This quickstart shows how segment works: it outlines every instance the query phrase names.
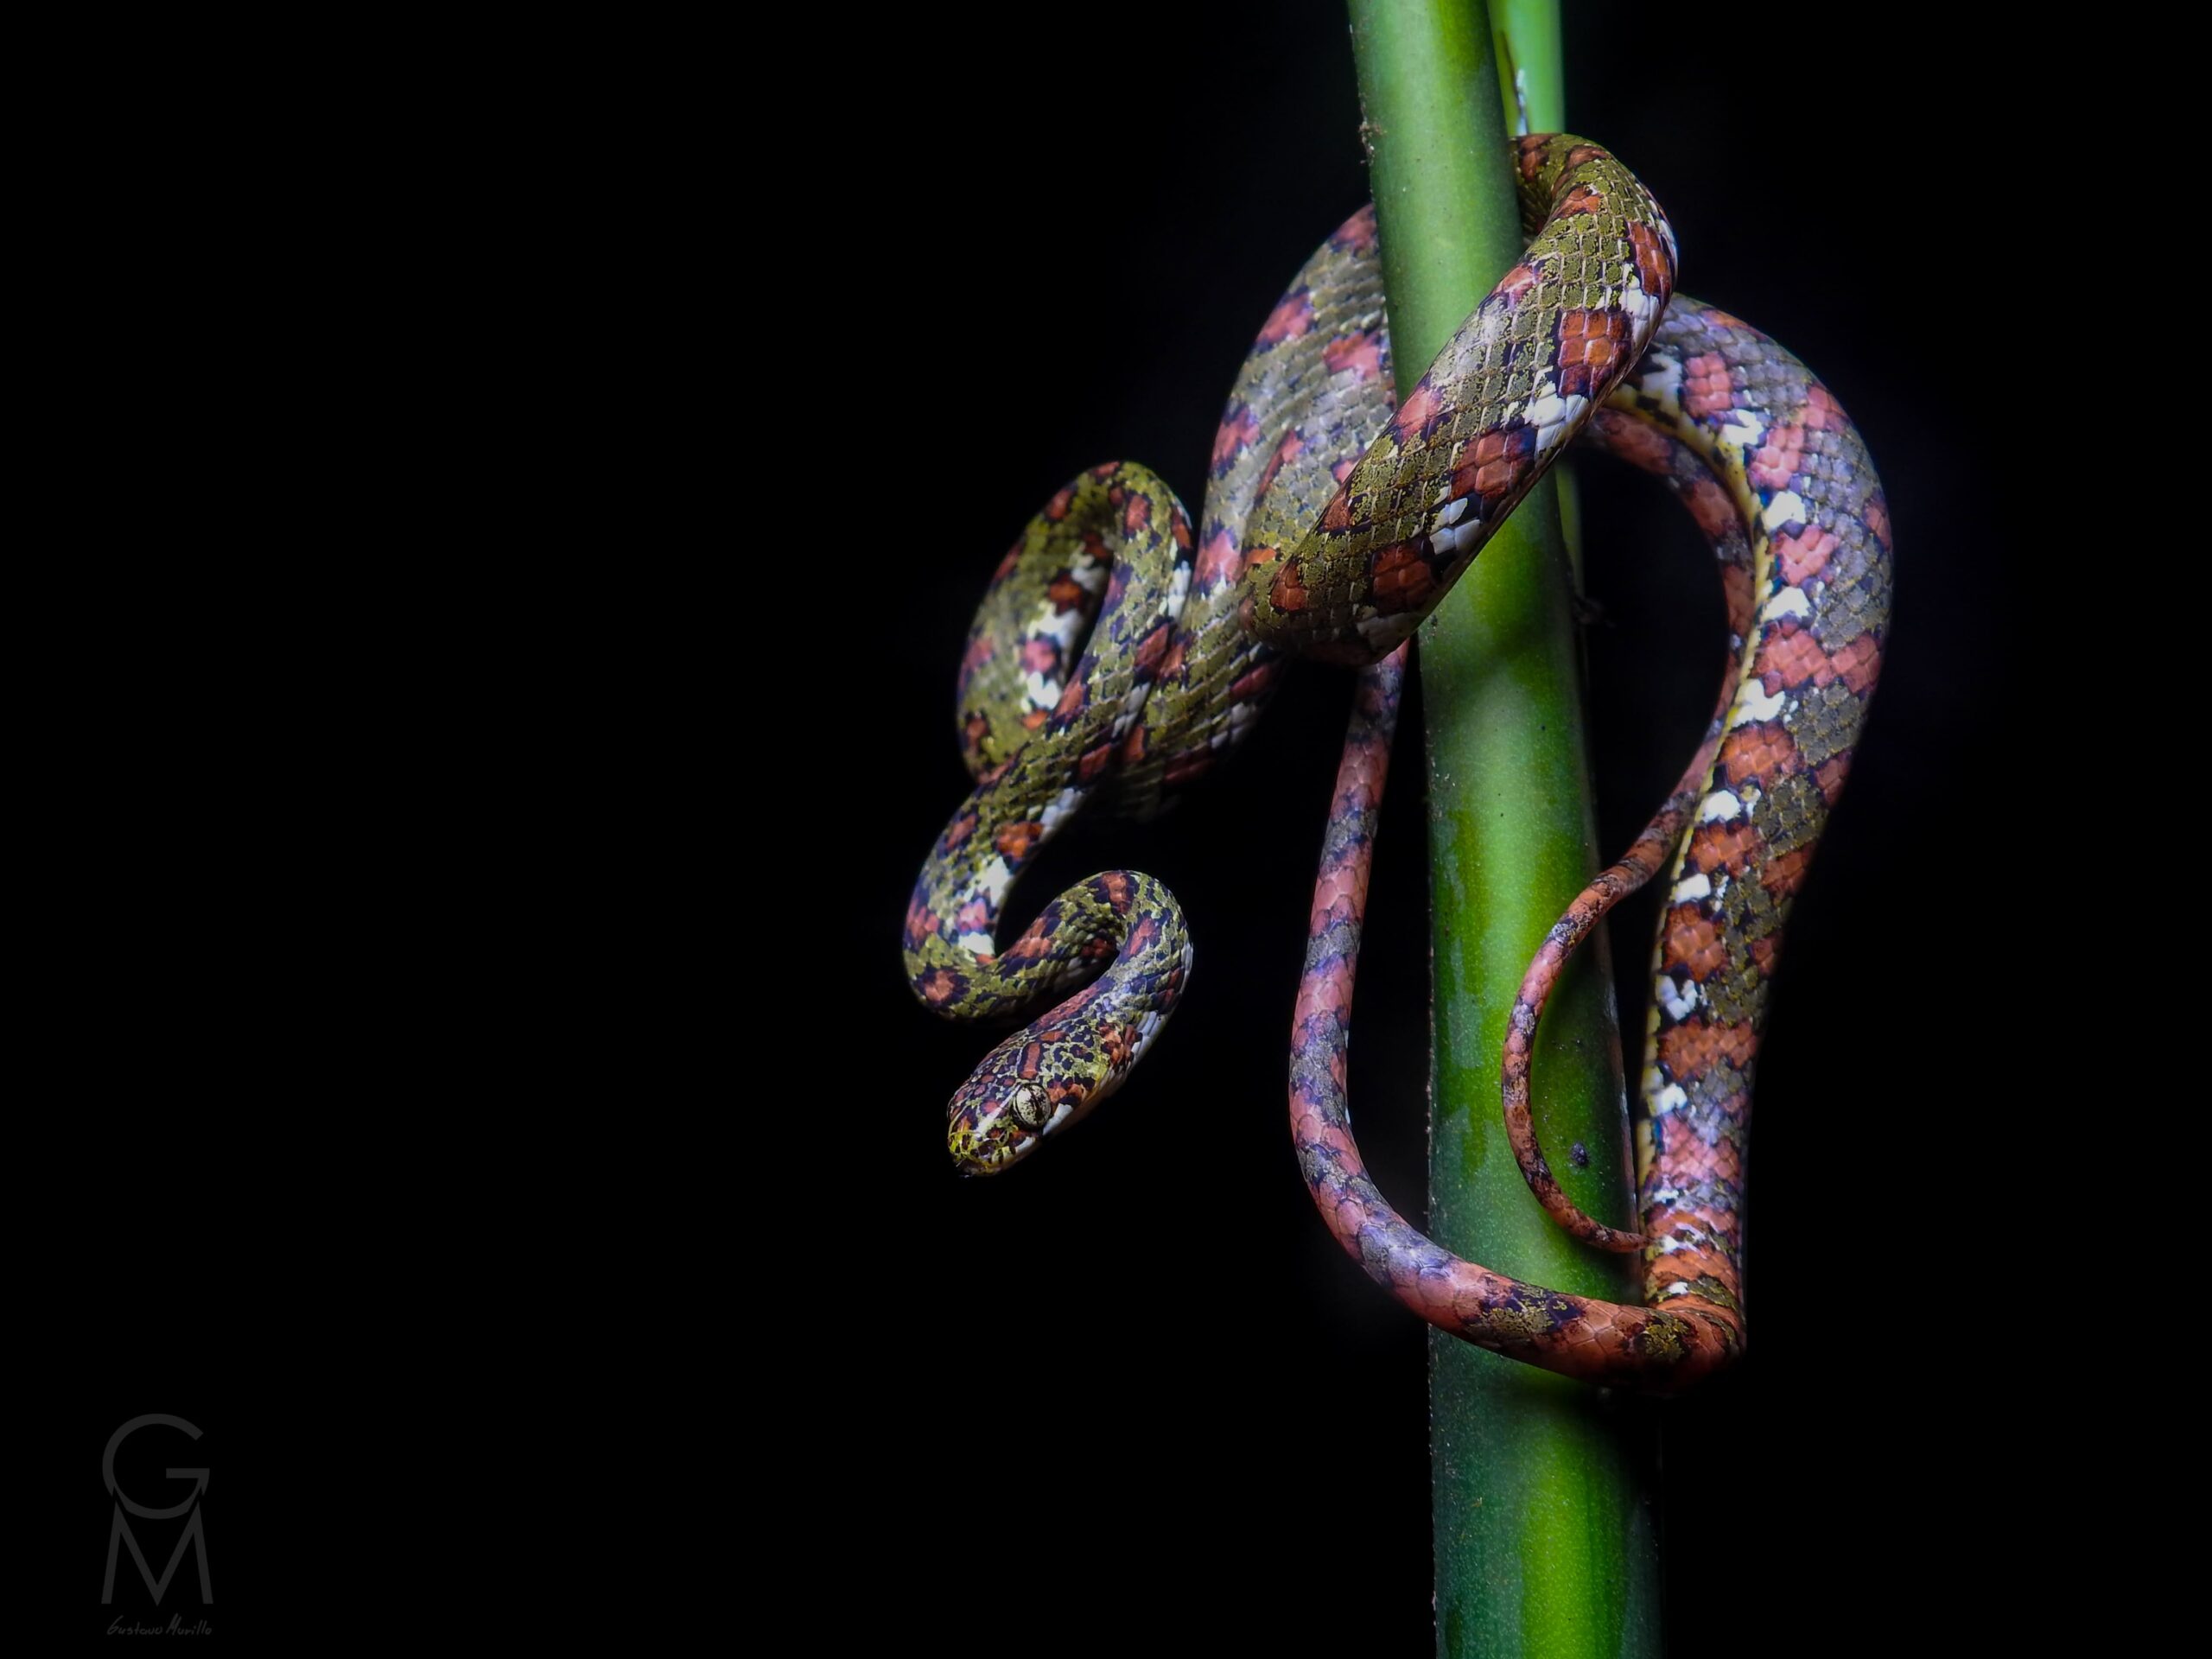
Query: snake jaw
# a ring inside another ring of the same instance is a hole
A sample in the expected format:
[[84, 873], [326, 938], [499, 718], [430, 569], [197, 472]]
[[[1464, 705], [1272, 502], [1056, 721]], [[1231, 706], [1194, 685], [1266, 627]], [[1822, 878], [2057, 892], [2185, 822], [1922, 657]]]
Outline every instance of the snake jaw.
[[990, 1113], [972, 1116], [957, 1112], [948, 1129], [948, 1149], [960, 1173], [964, 1176], [993, 1175], [1012, 1166], [1034, 1145], [1039, 1136], [1001, 1123], [1001, 1114]]
[[1026, 1128], [1003, 1102], [967, 1100], [956, 1096], [948, 1122], [948, 1150], [963, 1175], [988, 1175], [1001, 1173], [1027, 1156], [1058, 1120], [1058, 1114], [1047, 1119], [1042, 1130]]
[[988, 1168], [976, 1167], [979, 1142], [972, 1128], [956, 1117], [950, 1124], [948, 1132], [948, 1150], [957, 1166], [958, 1173], [966, 1176], [988, 1173]]

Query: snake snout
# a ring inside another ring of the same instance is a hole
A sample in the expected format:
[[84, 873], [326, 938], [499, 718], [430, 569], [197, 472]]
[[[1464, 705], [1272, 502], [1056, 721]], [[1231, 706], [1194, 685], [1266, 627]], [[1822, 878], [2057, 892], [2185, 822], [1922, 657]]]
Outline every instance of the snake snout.
[[992, 1110], [963, 1110], [957, 1103], [948, 1125], [947, 1147], [960, 1174], [966, 1177], [995, 1174], [1012, 1166], [1034, 1141], [1033, 1135], [1019, 1140], [1009, 1135], [999, 1121], [1003, 1115]]

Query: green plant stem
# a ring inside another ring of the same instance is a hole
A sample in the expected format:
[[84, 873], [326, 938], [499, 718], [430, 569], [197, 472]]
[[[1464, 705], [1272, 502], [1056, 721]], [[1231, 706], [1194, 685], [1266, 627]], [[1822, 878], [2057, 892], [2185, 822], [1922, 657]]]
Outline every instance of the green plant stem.
[[[1433, 1004], [1430, 1228], [1440, 1243], [1502, 1271], [1563, 1290], [1628, 1300], [1635, 1293], [1631, 1263], [1586, 1250], [1554, 1227], [1527, 1192], [1500, 1124], [1499, 1065], [1506, 1020], [1521, 977], [1548, 931], [1597, 867], [1568, 559], [1549, 483], [1533, 492], [1420, 635], [1428, 767]], [[1657, 1556], [1649, 1447], [1642, 1429], [1605, 1395], [1432, 1333], [1432, 1465], [1439, 1651], [1446, 1655], [1639, 1655], [1658, 1651]], [[1350, 0], [1400, 390], [1404, 391], [1522, 247], [1511, 171], [1492, 16], [1480, 0]], [[1547, 1007], [1535, 1063], [1536, 1121], [1568, 1192], [1593, 1216], [1625, 1223], [1631, 1211], [1619, 1044], [1602, 957], [1590, 950], [1573, 968]], [[1557, 123], [1561, 102], [1556, 10], [1543, 0], [1511, 0], [1497, 8], [1535, 126]], [[1586, 1168], [1567, 1154], [1577, 1142], [1587, 1151]]]

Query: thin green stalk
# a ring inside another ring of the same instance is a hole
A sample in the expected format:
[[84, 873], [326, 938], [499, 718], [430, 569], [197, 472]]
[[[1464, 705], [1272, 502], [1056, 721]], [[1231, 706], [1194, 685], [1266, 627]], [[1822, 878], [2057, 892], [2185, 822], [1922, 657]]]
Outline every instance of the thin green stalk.
[[[1626, 1300], [1636, 1294], [1631, 1264], [1580, 1247], [1551, 1224], [1525, 1189], [1500, 1124], [1499, 1067], [1506, 1018], [1521, 976], [1552, 924], [1597, 868], [1567, 555], [1549, 484], [1532, 493], [1420, 636], [1429, 777], [1433, 1007], [1430, 1230], [1440, 1243], [1500, 1270], [1560, 1289]], [[1439, 1652], [1446, 1655], [1656, 1655], [1660, 1637], [1656, 1526], [1648, 1444], [1605, 1395], [1434, 1333], [1431, 1349], [1432, 1464]], [[1511, 172], [1491, 15], [1480, 0], [1349, 0], [1402, 393], [1522, 249]], [[1630, 1212], [1624, 1090], [1608, 975], [1596, 953], [1585, 953], [1547, 1007], [1535, 1063], [1536, 1120], [1567, 1189], [1592, 1215], [1625, 1223]], [[1550, 0], [1506, 0], [1497, 8], [1535, 127], [1557, 124], [1560, 111], [1557, 17]]]

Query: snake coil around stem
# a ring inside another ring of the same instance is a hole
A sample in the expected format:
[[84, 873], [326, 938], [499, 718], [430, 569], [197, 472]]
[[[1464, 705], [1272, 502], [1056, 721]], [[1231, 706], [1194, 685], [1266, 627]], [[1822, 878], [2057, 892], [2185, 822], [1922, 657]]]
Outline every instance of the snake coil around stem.
[[[1300, 1166], [1325, 1220], [1370, 1274], [1431, 1323], [1485, 1347], [1574, 1376], [1667, 1389], [1685, 1386], [1741, 1351], [1740, 1200], [1753, 1065], [1786, 915], [1848, 768], [1880, 664], [1890, 593], [1887, 510], [1864, 444], [1832, 397], [1789, 354], [1735, 317], [1673, 294], [1674, 237], [1649, 194], [1606, 151], [1568, 135], [1517, 142], [1528, 250], [1395, 406], [1371, 207], [1347, 220], [1300, 272], [1263, 327], [1230, 396], [1198, 531], [1158, 479], [1127, 463], [1092, 469], [1057, 494], [1000, 567], [963, 658], [960, 733], [976, 787], [938, 840], [908, 906], [905, 960], [918, 997], [950, 1018], [1013, 1020], [1053, 1004], [992, 1051], [950, 1105], [948, 1142], [970, 1173], [1003, 1170], [1117, 1089], [1173, 1008], [1191, 968], [1190, 936], [1171, 894], [1140, 873], [1108, 870], [1069, 890], [1003, 950], [995, 930], [1014, 882], [1038, 849], [1082, 806], [1141, 817], [1209, 769], [1248, 731], [1271, 693], [1283, 651], [1370, 666], [1363, 676], [1325, 849], [1294, 1027], [1290, 1115]], [[1714, 544], [1732, 644], [1715, 719], [1681, 783], [1623, 861], [1594, 880], [1547, 939], [1512, 1013], [1502, 1077], [1508, 1126], [1531, 1189], [1561, 1223], [1600, 1247], [1644, 1251], [1646, 1305], [1615, 1305], [1528, 1285], [1451, 1255], [1403, 1221], [1364, 1175], [1343, 1095], [1353, 971], [1404, 644], [1547, 467], [1579, 434], [1667, 482]], [[1604, 912], [1665, 866], [1671, 872], [1654, 968], [1638, 1132], [1641, 1234], [1606, 1228], [1576, 1211], [1552, 1179], [1528, 1115], [1529, 1055], [1545, 993]]]

